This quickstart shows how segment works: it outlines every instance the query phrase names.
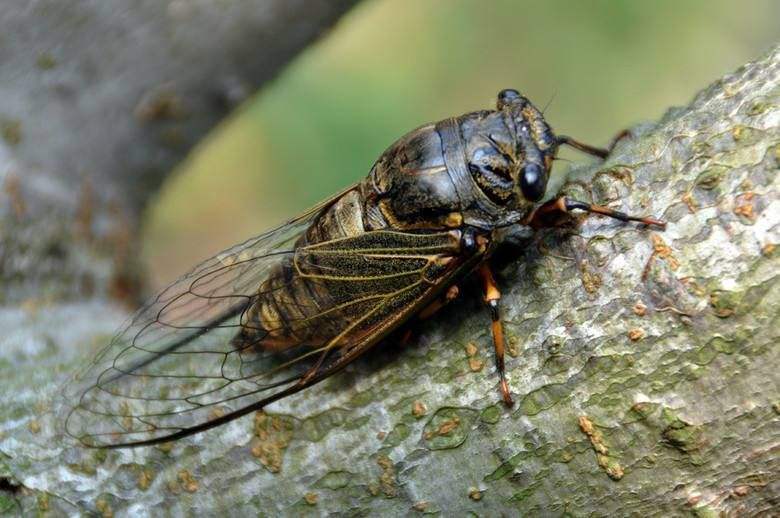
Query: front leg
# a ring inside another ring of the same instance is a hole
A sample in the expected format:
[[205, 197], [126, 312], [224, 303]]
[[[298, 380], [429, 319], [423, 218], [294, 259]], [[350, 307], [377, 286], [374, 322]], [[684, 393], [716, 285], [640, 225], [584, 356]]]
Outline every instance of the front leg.
[[483, 284], [484, 300], [490, 309], [492, 322], [491, 329], [495, 352], [496, 365], [500, 380], [500, 388], [504, 401], [507, 406], [512, 406], [513, 402], [505, 375], [504, 355], [505, 345], [503, 327], [500, 316], [500, 309], [499, 302], [501, 298], [501, 294], [495, 281], [489, 266], [487, 263], [482, 263], [478, 269], [477, 272]]
[[635, 221], [649, 226], [652, 225], [664, 229], [667, 222], [649, 217], [629, 215], [603, 206], [591, 204], [563, 196], [552, 200], [538, 207], [531, 215], [528, 220], [527, 224], [534, 228], [539, 228], [557, 226], [561, 220], [562, 216], [567, 215], [574, 210], [581, 210], [590, 213], [599, 214], [626, 222], [631, 221]]
[[557, 138], [558, 145], [567, 145], [586, 153], [604, 159], [610, 154], [618, 143], [625, 138], [632, 136], [629, 130], [623, 130], [614, 137], [608, 148], [601, 148], [592, 146], [579, 141], [571, 137], [563, 135], [559, 135]]

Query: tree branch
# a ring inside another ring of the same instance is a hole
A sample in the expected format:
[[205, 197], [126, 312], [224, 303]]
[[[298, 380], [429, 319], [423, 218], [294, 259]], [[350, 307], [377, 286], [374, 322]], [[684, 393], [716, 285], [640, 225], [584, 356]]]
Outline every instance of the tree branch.
[[132, 300], [141, 292], [135, 249], [138, 218], [145, 204], [177, 163], [220, 119], [277, 73], [292, 57], [326, 30], [357, 0], [247, 0], [235, 3], [206, 0], [137, 1], [109, 0], [37, 1], [11, 0], [0, 11], [0, 34], [4, 34], [0, 48], [0, 165], [1, 204], [0, 221], [4, 233], [0, 255], [0, 278], [5, 286], [0, 301], [19, 301], [46, 292], [54, 298], [78, 298], [89, 292]]
[[[778, 169], [780, 162], [780, 47], [701, 91], [687, 107], [670, 110], [661, 121], [621, 144], [605, 163], [572, 171], [562, 190], [626, 211], [653, 214], [670, 222], [665, 233], [593, 217], [575, 227], [542, 233], [500, 274], [511, 354], [507, 367], [517, 406], [508, 411], [499, 404], [486, 315], [477, 301], [461, 300], [424, 327], [422, 337], [404, 350], [388, 347], [318, 387], [268, 408], [271, 415], [247, 418], [166, 448], [90, 452], [64, 446], [54, 434], [53, 412], [47, 400], [79, 357], [110, 325], [96, 325], [70, 341], [57, 329], [63, 313], [41, 310], [33, 315], [38, 329], [51, 329], [51, 339], [32, 352], [19, 346], [17, 358], [0, 365], [0, 391], [10, 395], [0, 414], [0, 475], [27, 488], [4, 500], [25, 509], [138, 513], [161, 505], [174, 514], [225, 511], [237, 514], [408, 513], [412, 511], [543, 514], [750, 514], [777, 508], [780, 488], [778, 445], [778, 258], [775, 247], [780, 240]], [[107, 320], [104, 306], [92, 307], [96, 322]]]

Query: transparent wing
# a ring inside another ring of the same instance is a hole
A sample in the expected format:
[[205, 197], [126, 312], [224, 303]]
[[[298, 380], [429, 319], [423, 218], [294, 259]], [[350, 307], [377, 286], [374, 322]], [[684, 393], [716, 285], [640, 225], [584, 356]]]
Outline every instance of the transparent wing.
[[[288, 224], [228, 250], [202, 264], [167, 288], [137, 313], [127, 325], [66, 388], [66, 433], [88, 446], [112, 447], [142, 445], [172, 440], [216, 426], [318, 382], [352, 361], [426, 303], [464, 266], [457, 256], [457, 241], [451, 233], [425, 234], [379, 231], [298, 248], [294, 243], [320, 211], [314, 211]], [[285, 310], [277, 322], [266, 320], [261, 328], [251, 316], [254, 303], [276, 289], [286, 293], [319, 292], [321, 297], [278, 297]], [[266, 347], [267, 338], [277, 332], [305, 338], [281, 347]], [[266, 282], [285, 262], [296, 273]]]

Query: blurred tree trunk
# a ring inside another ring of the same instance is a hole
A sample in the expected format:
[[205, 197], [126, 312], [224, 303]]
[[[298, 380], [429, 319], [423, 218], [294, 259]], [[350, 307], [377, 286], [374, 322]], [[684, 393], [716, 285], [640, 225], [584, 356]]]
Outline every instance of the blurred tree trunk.
[[210, 0], [75, 1], [45, 0], [9, 0], [0, 9], [0, 168], [2, 243], [0, 254], [0, 303], [17, 302], [29, 298], [80, 299], [86, 296], [109, 296], [135, 302], [141, 288], [135, 250], [137, 225], [143, 208], [173, 168], [210, 129], [265, 82], [273, 78], [288, 61], [330, 27], [357, 0], [251, 0], [228, 3]]
[[175, 162], [236, 102], [266, 79], [352, 3], [255, 1], [239, 3], [145, 2], [118, 16], [122, 2], [18, 3], [0, 13], [0, 26], [20, 37], [0, 49], [3, 184], [0, 245], [2, 347], [0, 357], [0, 512], [155, 514], [160, 505], [173, 514], [368, 514], [402, 515], [415, 512], [498, 514], [768, 514], [780, 504], [778, 336], [780, 209], [777, 172], [780, 165], [780, 48], [728, 75], [619, 146], [604, 164], [572, 171], [562, 189], [627, 211], [653, 214], [670, 221], [665, 233], [591, 217], [577, 225], [538, 234], [517, 260], [500, 271], [510, 349], [508, 372], [517, 403], [510, 411], [499, 405], [486, 316], [477, 301], [461, 299], [421, 329], [422, 335], [402, 352], [390, 346], [313, 390], [270, 407], [268, 412], [162, 448], [91, 452], [66, 446], [57, 435], [52, 399], [69, 371], [127, 315], [109, 300], [134, 300], [137, 292], [132, 255], [139, 212]]

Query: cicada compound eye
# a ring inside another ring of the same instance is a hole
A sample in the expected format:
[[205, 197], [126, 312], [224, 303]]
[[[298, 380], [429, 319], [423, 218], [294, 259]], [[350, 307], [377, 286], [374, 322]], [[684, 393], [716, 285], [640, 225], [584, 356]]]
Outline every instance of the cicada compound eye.
[[498, 93], [497, 102], [497, 107], [499, 110], [511, 104], [522, 100], [523, 98], [521, 94], [517, 90], [513, 89], [504, 89]]
[[530, 163], [523, 168], [520, 179], [520, 185], [523, 195], [527, 200], [535, 202], [540, 201], [544, 196], [546, 189], [546, 175], [542, 168], [538, 164]]

